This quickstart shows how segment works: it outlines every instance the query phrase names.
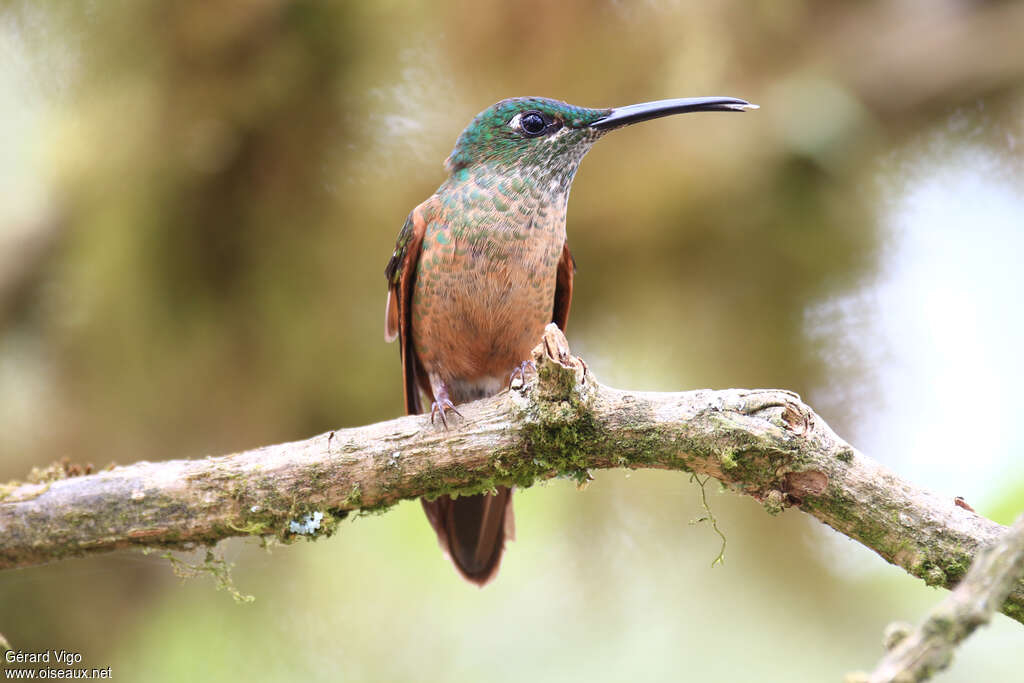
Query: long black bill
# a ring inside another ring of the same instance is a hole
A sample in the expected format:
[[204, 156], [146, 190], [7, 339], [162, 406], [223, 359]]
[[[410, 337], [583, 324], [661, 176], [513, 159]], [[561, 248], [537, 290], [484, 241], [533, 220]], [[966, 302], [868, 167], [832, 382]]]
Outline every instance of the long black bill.
[[677, 98], [630, 105], [612, 109], [608, 115], [590, 124], [592, 128], [606, 130], [675, 114], [711, 111], [744, 111], [750, 109], [757, 109], [758, 105], [752, 104], [741, 99], [725, 97], [701, 97], [699, 98]]

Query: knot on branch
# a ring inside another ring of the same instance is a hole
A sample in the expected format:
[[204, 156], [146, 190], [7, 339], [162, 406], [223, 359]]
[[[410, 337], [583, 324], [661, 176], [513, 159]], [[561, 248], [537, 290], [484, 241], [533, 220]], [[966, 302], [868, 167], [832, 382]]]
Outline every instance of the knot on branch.
[[810, 496], [819, 496], [826, 492], [828, 484], [828, 477], [824, 472], [812, 469], [786, 472], [784, 476], [784, 490], [793, 502], [801, 501]]
[[580, 396], [586, 385], [587, 367], [581, 359], [571, 354], [567, 340], [562, 331], [552, 322], [546, 326], [541, 342], [532, 350], [532, 358], [538, 373], [537, 393], [540, 398], [546, 401], [571, 401]]
[[[802, 435], [810, 432], [813, 427], [813, 413], [807, 408], [794, 402], [787, 401], [784, 406], [781, 418], [787, 429], [797, 435]], [[800, 397], [796, 397], [798, 401]]]

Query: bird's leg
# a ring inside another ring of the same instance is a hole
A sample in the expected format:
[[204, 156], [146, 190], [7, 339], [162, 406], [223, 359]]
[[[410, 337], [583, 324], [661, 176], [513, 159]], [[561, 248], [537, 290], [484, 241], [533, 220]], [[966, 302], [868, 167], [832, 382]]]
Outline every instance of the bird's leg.
[[513, 370], [509, 377], [508, 388], [511, 389], [515, 380], [518, 379], [523, 383], [525, 383], [527, 370], [536, 374], [536, 363], [531, 359], [522, 362]]
[[461, 413], [456, 409], [448, 394], [447, 385], [442, 381], [438, 381], [434, 387], [435, 399], [432, 404], [431, 409], [431, 423], [434, 424], [435, 416], [439, 414], [443, 425], [447, 431], [448, 425], [446, 411], [451, 411], [463, 418]]

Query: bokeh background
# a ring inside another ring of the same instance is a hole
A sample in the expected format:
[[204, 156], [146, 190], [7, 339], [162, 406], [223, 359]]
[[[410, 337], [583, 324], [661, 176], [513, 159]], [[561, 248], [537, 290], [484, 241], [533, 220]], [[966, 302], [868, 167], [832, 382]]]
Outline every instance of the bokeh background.
[[[537, 94], [594, 107], [679, 96], [730, 95], [760, 103], [758, 112], [672, 117], [614, 133], [599, 143], [581, 166], [570, 203], [568, 234], [579, 265], [569, 340], [603, 382], [630, 389], [781, 387], [797, 391], [846, 438], [914, 482], [971, 502], [981, 513], [1008, 524], [1024, 507], [1024, 451], [1017, 389], [1024, 381], [1024, 161], [1024, 4], [1011, 2], [609, 1], [434, 2], [325, 2], [274, 0], [5, 0], [0, 15], [0, 481], [65, 457], [98, 465], [219, 454], [393, 417], [403, 410], [397, 348], [383, 343], [384, 267], [405, 214], [443, 181], [442, 161], [469, 118], [501, 97]], [[586, 491], [559, 480], [516, 494], [517, 535], [495, 584], [479, 591], [455, 578], [416, 502], [347, 523], [329, 540], [264, 550], [251, 540], [222, 544], [239, 589], [257, 600], [239, 605], [203, 577], [182, 583], [160, 557], [128, 552], [0, 573], [0, 630], [16, 649], [68, 648], [121, 681], [409, 681], [836, 680], [879, 659], [883, 626], [895, 619], [915, 620], [943, 595], [795, 510], [769, 518], [754, 501], [712, 488], [708, 499], [728, 539], [725, 565], [711, 569], [720, 541], [700, 518], [699, 489], [681, 472], [600, 472]], [[1020, 680], [1021, 625], [1000, 616], [962, 648], [946, 681]]]

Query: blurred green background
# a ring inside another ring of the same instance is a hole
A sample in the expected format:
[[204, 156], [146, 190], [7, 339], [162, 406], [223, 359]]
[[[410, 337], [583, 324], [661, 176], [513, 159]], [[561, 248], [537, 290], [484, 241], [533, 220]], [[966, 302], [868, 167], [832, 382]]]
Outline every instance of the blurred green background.
[[[676, 96], [729, 95], [759, 103], [760, 112], [673, 117], [617, 132], [599, 143], [581, 166], [570, 203], [568, 232], [579, 267], [569, 339], [601, 380], [623, 388], [782, 387], [798, 391], [843, 436], [908, 479], [970, 503], [1004, 524], [1024, 510], [1024, 452], [1015, 391], [1024, 381], [1023, 255], [1024, 251], [1024, 4], [1011, 2], [603, 1], [294, 2], [286, 0], [6, 0], [0, 14], [0, 481], [64, 457], [97, 465], [219, 454], [393, 417], [402, 412], [398, 349], [383, 342], [384, 267], [405, 214], [443, 181], [442, 161], [470, 117], [504, 96], [545, 95], [588, 106], [612, 106]], [[263, 550], [250, 540], [222, 544], [240, 590], [257, 598], [241, 606], [203, 577], [182, 583], [159, 557], [128, 552], [0, 573], [0, 631], [16, 649], [68, 648], [121, 681], [237, 680], [410, 681], [832, 680], [877, 662], [883, 626], [895, 619], [915, 620], [943, 595], [795, 510], [772, 519], [749, 499], [713, 492], [708, 498], [729, 540], [724, 567], [711, 568], [719, 540], [700, 518], [699, 490], [680, 472], [600, 472], [585, 492], [562, 480], [516, 494], [517, 531], [497, 582], [481, 591], [461, 582], [441, 555], [417, 502], [347, 523], [328, 541]], [[1000, 616], [966, 644], [944, 681], [1009, 681], [1020, 675], [1021, 625]]]

